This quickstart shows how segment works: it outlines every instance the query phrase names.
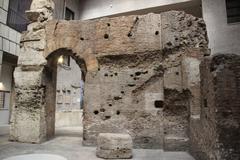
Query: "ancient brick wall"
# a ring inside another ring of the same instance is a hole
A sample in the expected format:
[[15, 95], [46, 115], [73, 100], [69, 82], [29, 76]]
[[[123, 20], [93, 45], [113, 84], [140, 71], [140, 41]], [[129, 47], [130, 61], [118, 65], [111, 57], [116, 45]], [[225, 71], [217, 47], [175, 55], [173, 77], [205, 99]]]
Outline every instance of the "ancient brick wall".
[[62, 48], [72, 50], [76, 59], [84, 59], [87, 69], [85, 86], [84, 129], [84, 144], [89, 145], [95, 145], [97, 135], [102, 132], [117, 132], [129, 133], [133, 138], [135, 148], [164, 148], [167, 150], [188, 150], [189, 144], [189, 135], [188, 131], [189, 125], [189, 116], [200, 110], [199, 103], [200, 79], [198, 66], [203, 55], [207, 53], [207, 43], [206, 32], [204, 22], [200, 19], [184, 13], [174, 11], [160, 14], [151, 14], [140, 16], [134, 16], [111, 18], [106, 18], [90, 21], [51, 21], [47, 24], [46, 29], [47, 36], [46, 38], [47, 44], [45, 54], [46, 57], [57, 49]]
[[[200, 113], [199, 101], [200, 81], [198, 65], [204, 54], [207, 54], [207, 41], [205, 25], [202, 19], [194, 17], [183, 12], [173, 11], [164, 13], [101, 19], [88, 21], [59, 21], [48, 19], [49, 13], [44, 11], [49, 8], [48, 4], [43, 3], [43, 8], [33, 8], [28, 13], [33, 22], [29, 25], [28, 30], [22, 37], [22, 50], [18, 67], [15, 73], [15, 78], [17, 98], [12, 120], [11, 135], [12, 140], [37, 143], [54, 136], [55, 86], [56, 60], [58, 55], [68, 52], [75, 59], [82, 69], [85, 78], [84, 113], [83, 123], [84, 127], [83, 144], [88, 145], [96, 145], [96, 138], [99, 133], [114, 132], [128, 133], [133, 137], [134, 148], [163, 148], [167, 150], [189, 150], [189, 117]], [[23, 131], [28, 129], [28, 135]], [[23, 95], [31, 92], [35, 94]], [[34, 88], [40, 89], [40, 92]]]
[[201, 114], [200, 119], [196, 120], [192, 120], [191, 132], [192, 146], [192, 153], [199, 159], [203, 160], [207, 159], [216, 160], [235, 160], [239, 159], [240, 155], [240, 151], [238, 146], [240, 145], [239, 135], [240, 131], [239, 126], [240, 122], [239, 115], [239, 109], [240, 105], [239, 98], [239, 85], [240, 81], [239, 76], [240, 57], [238, 55], [230, 54], [219, 54], [212, 57], [205, 58], [201, 65]]

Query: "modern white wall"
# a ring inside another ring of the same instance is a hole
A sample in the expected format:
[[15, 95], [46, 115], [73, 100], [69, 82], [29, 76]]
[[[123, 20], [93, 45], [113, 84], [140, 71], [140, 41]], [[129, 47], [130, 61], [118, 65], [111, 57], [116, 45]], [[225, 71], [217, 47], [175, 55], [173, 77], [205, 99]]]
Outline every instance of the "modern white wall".
[[80, 68], [76, 62], [71, 57], [70, 61], [70, 65], [69, 67], [67, 66], [63, 67], [60, 65], [58, 65], [57, 76], [57, 87], [56, 108], [55, 125], [56, 127], [69, 126], [81, 126], [82, 122], [81, 118], [82, 116], [82, 112], [80, 109], [81, 100], [80, 98], [82, 90], [80, 87], [81, 87], [81, 72]]
[[[194, 6], [200, 5], [201, 0], [80, 0], [81, 4], [80, 15], [80, 19], [84, 20], [88, 19], [92, 19], [101, 17], [117, 15], [134, 14], [143, 14], [151, 12], [158, 12], [175, 9], [188, 8]], [[200, 10], [200, 7], [199, 9], [193, 8], [195, 9], [190, 11], [199, 14]]]
[[203, 16], [207, 26], [207, 31], [209, 39], [209, 46], [212, 52], [211, 51], [212, 54], [223, 53], [231, 53], [240, 54], [240, 23], [230, 24], [227, 23], [227, 17], [225, 0], [202, 0]]
[[65, 13], [65, 7], [67, 7], [74, 12], [75, 18], [77, 21], [80, 17], [79, 18], [80, 13], [80, 9], [81, 3], [80, 5], [80, 0], [53, 0], [55, 3], [54, 18], [57, 19], [64, 19]]
[[81, 72], [80, 68], [72, 58], [70, 60], [70, 64], [69, 68], [68, 66], [63, 67], [60, 65], [58, 65], [57, 74], [57, 88], [56, 107], [56, 111], [67, 111], [80, 110], [80, 102], [81, 88], [80, 90], [81, 83], [80, 85], [81, 79]]

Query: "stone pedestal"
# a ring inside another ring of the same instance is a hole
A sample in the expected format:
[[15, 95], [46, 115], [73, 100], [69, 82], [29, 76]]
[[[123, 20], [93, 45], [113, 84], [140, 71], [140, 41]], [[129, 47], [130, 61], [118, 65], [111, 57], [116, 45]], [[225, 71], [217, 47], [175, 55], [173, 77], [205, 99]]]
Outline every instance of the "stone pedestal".
[[104, 133], [100, 133], [97, 140], [97, 151], [96, 155], [101, 158], [110, 159], [128, 159], [132, 158], [132, 139], [130, 135], [126, 134], [120, 134]]

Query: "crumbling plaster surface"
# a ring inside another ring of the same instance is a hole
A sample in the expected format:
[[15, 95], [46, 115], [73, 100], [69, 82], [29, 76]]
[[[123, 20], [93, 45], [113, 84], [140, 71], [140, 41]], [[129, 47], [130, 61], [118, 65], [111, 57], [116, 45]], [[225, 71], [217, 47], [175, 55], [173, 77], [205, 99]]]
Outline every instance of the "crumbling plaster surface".
[[134, 148], [163, 148], [167, 150], [189, 150], [189, 116], [199, 114], [199, 85], [200, 80], [198, 66], [202, 58], [207, 52], [207, 38], [205, 25], [202, 19], [178, 11], [174, 11], [157, 14], [111, 18], [106, 18], [89, 21], [60, 21], [52, 20], [51, 14], [53, 9], [51, 1], [46, 0], [47, 4], [39, 2], [42, 8], [32, 6], [31, 11], [27, 12], [32, 23], [28, 26], [28, 31], [22, 35], [22, 48], [18, 66], [14, 74], [16, 86], [16, 105], [13, 110], [10, 139], [23, 142], [38, 143], [50, 138], [54, 135], [56, 72], [56, 58], [60, 55], [62, 50], [67, 51], [79, 64], [85, 76], [84, 115], [83, 124], [84, 130], [83, 141], [84, 145], [95, 145], [98, 133], [127, 133], [132, 136]]

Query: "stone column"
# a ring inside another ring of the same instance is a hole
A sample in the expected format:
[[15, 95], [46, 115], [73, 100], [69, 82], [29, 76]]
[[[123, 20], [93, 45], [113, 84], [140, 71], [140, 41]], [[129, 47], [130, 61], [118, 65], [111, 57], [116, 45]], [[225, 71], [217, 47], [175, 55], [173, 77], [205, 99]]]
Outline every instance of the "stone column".
[[[46, 94], [47, 90], [46, 83], [49, 83], [45, 77], [47, 71], [46, 68], [47, 62], [44, 56], [45, 44], [46, 46], [45, 37], [46, 35], [45, 30], [45, 26], [48, 21], [52, 19], [54, 4], [51, 0], [33, 0], [29, 11], [26, 11], [27, 16], [31, 23], [28, 27], [27, 31], [22, 34], [21, 41], [21, 49], [17, 67], [14, 72], [15, 87], [16, 97], [16, 104], [12, 108], [11, 122], [10, 133], [10, 140], [22, 142], [35, 143], [40, 143], [54, 134], [54, 129], [49, 131], [49, 127], [47, 127], [49, 119], [54, 119], [54, 112], [50, 111], [47, 107], [46, 98]], [[47, 112], [51, 112], [53, 113], [47, 116]], [[48, 72], [48, 77], [51, 76]]]

